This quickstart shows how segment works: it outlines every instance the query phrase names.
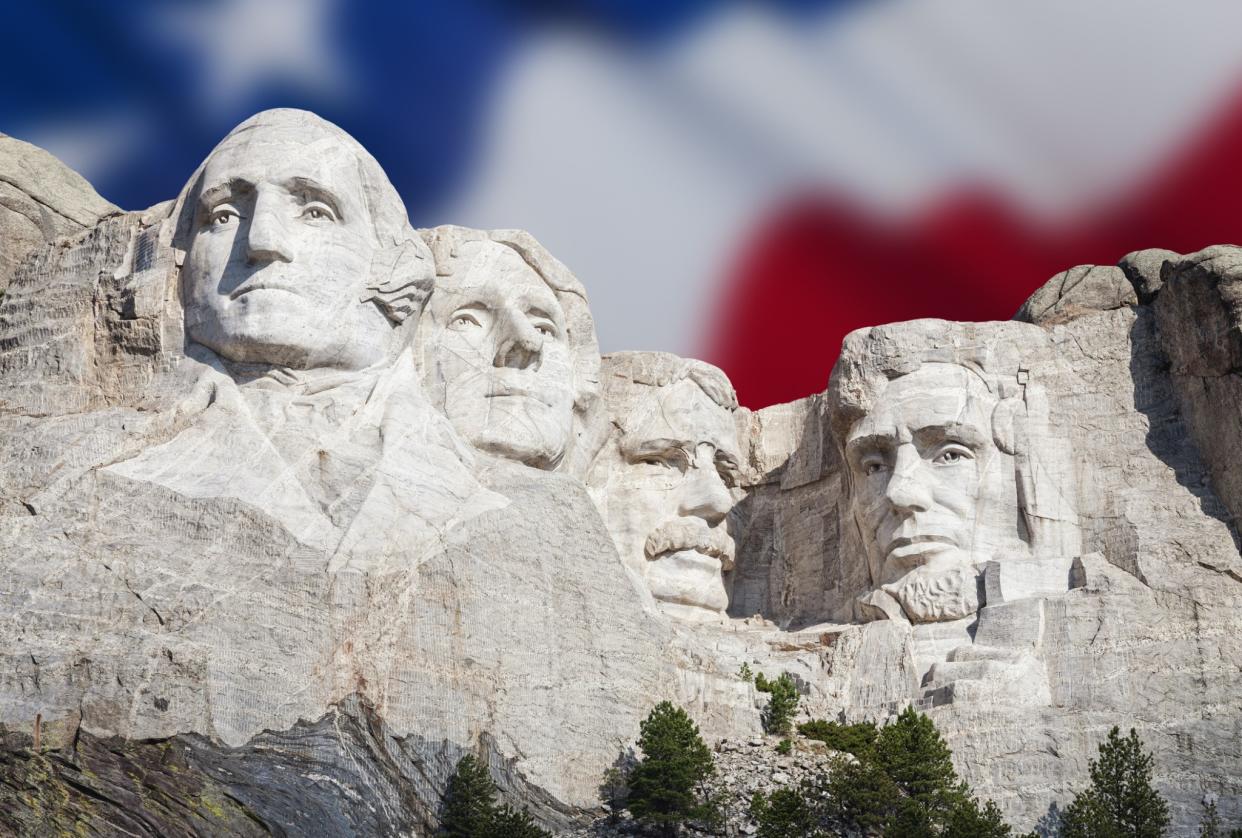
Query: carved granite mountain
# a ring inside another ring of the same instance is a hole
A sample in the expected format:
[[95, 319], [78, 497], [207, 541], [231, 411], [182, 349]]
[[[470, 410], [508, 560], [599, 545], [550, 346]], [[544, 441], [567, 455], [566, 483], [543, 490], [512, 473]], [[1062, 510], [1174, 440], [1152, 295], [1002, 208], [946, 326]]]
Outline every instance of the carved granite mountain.
[[27, 255], [58, 238], [71, 235], [93, 226], [104, 216], [119, 213], [119, 209], [99, 196], [87, 181], [44, 150], [0, 133], [0, 243], [0, 291], [7, 287], [15, 270]]
[[757, 735], [762, 701], [738, 669], [794, 674], [810, 717], [884, 719], [910, 703], [928, 711], [949, 739], [964, 777], [1024, 830], [1085, 783], [1087, 761], [1111, 725], [1135, 725], [1156, 756], [1156, 779], [1182, 832], [1197, 824], [1203, 794], [1217, 794], [1224, 818], [1242, 818], [1242, 568], [1235, 525], [1242, 503], [1231, 467], [1242, 438], [1236, 378], [1235, 248], [1129, 254], [1118, 268], [1080, 267], [1052, 279], [1022, 311], [1027, 322], [968, 324], [926, 320], [863, 329], [847, 338], [826, 392], [755, 412], [740, 408], [719, 369], [656, 352], [599, 356], [584, 286], [527, 233], [413, 228], [378, 162], [341, 130], [306, 112], [273, 110], [237, 126], [171, 201], [145, 211], [84, 218], [82, 231], [33, 247], [4, 238], [3, 254], [19, 262], [0, 311], [0, 827], [24, 835], [54, 827], [140, 834], [430, 834], [448, 774], [463, 753], [481, 754], [505, 796], [559, 832], [591, 821], [604, 773], [637, 737], [639, 720], [662, 698], [687, 706], [709, 740]]

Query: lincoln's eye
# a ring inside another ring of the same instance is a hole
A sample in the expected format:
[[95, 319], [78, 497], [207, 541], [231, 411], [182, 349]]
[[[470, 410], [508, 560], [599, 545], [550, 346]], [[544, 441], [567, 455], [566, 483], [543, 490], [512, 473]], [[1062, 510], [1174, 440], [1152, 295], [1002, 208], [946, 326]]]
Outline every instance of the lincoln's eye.
[[869, 462], [864, 465], [864, 473], [869, 476], [873, 475], [881, 471], [883, 467], [881, 463], [877, 462]]
[[225, 207], [219, 208], [212, 213], [210, 219], [210, 224], [215, 227], [220, 227], [227, 226], [236, 222], [240, 217], [238, 213], [232, 208]]
[[933, 461], [936, 465], [956, 465], [962, 462], [973, 458], [972, 453], [967, 449], [958, 445], [945, 448], [937, 453]]

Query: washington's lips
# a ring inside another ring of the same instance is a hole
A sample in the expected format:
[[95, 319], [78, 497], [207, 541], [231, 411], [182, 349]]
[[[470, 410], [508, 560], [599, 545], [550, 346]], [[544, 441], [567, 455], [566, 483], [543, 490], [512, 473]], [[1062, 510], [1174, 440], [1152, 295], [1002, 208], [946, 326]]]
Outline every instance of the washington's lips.
[[278, 290], [286, 293], [297, 294], [297, 290], [289, 283], [278, 280], [257, 277], [243, 283], [229, 294], [229, 299], [234, 300], [250, 292], [260, 290]]

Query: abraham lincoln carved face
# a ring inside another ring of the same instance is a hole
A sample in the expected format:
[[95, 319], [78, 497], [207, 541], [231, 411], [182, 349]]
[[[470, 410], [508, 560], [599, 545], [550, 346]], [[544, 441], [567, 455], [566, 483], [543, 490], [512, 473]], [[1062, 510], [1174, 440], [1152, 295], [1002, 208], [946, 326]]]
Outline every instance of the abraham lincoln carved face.
[[[881, 588], [896, 597], [910, 618], [917, 622], [956, 619], [973, 613], [978, 608], [977, 581], [979, 567], [1002, 546], [1017, 541], [1018, 527], [1012, 457], [1002, 452], [994, 440], [993, 417], [999, 401], [976, 371], [950, 363], [926, 363], [912, 373], [890, 380], [868, 413], [850, 427], [844, 447], [852, 475], [852, 509], [878, 572]], [[1011, 514], [981, 514], [984, 509], [1007, 509]]]

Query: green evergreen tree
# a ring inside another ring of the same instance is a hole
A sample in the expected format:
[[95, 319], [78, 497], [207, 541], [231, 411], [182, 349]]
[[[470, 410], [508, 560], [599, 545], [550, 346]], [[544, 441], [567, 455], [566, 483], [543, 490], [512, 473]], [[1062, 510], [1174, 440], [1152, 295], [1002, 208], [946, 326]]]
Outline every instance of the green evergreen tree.
[[701, 738], [697, 727], [684, 710], [666, 701], [657, 705], [640, 725], [641, 732], [639, 744], [643, 757], [629, 774], [627, 807], [636, 819], [658, 828], [667, 836], [675, 835], [681, 823], [692, 820], [714, 822], [718, 817], [717, 809], [707, 793], [705, 782], [715, 772], [712, 754]]
[[1136, 731], [1132, 728], [1128, 736], [1122, 738], [1117, 727], [1113, 727], [1106, 740], [1099, 748], [1099, 759], [1089, 763], [1091, 785], [1076, 796], [1065, 812], [1062, 824], [1062, 835], [1066, 838], [1157, 838], [1164, 835], [1169, 823], [1168, 805], [1151, 785], [1153, 758], [1144, 749]]
[[495, 803], [496, 788], [485, 765], [469, 753], [459, 761], [448, 782], [441, 814], [441, 833], [452, 838], [549, 838], [551, 834], [539, 828], [527, 812], [515, 810], [506, 804], [498, 809]]
[[981, 808], [952, 765], [951, 752], [928, 717], [907, 707], [894, 722], [879, 729], [871, 749], [861, 749], [855, 761], [840, 760], [833, 767], [824, 786], [826, 817], [844, 833], [912, 838], [919, 836], [953, 836], [957, 838], [1006, 838], [1012, 834], [992, 802]]
[[467, 754], [458, 763], [448, 782], [441, 815], [441, 831], [451, 838], [476, 838], [483, 835], [495, 816], [496, 810], [493, 800], [496, 790], [486, 766], [473, 755]]
[[771, 734], [787, 736], [792, 732], [792, 724], [800, 699], [795, 682], [788, 673], [783, 673], [777, 680], [769, 681], [760, 673], [756, 676], [755, 684], [758, 691], [770, 693], [771, 697], [763, 712], [762, 721], [765, 731]]
[[750, 813], [757, 823], [756, 838], [821, 838], [828, 834], [820, 829], [817, 814], [803, 789], [780, 788], [767, 795], [757, 792], [751, 800]]
[[1210, 800], [1204, 806], [1204, 815], [1200, 825], [1200, 838], [1225, 838], [1216, 805], [1215, 800]]
[[797, 725], [797, 730], [804, 737], [824, 742], [829, 748], [861, 757], [872, 750], [878, 735], [878, 729], [873, 722], [863, 722], [848, 725], [817, 719]]
[[506, 804], [496, 811], [491, 821], [489, 831], [483, 834], [487, 838], [549, 838], [551, 834], [536, 825], [528, 812], [516, 810]]

